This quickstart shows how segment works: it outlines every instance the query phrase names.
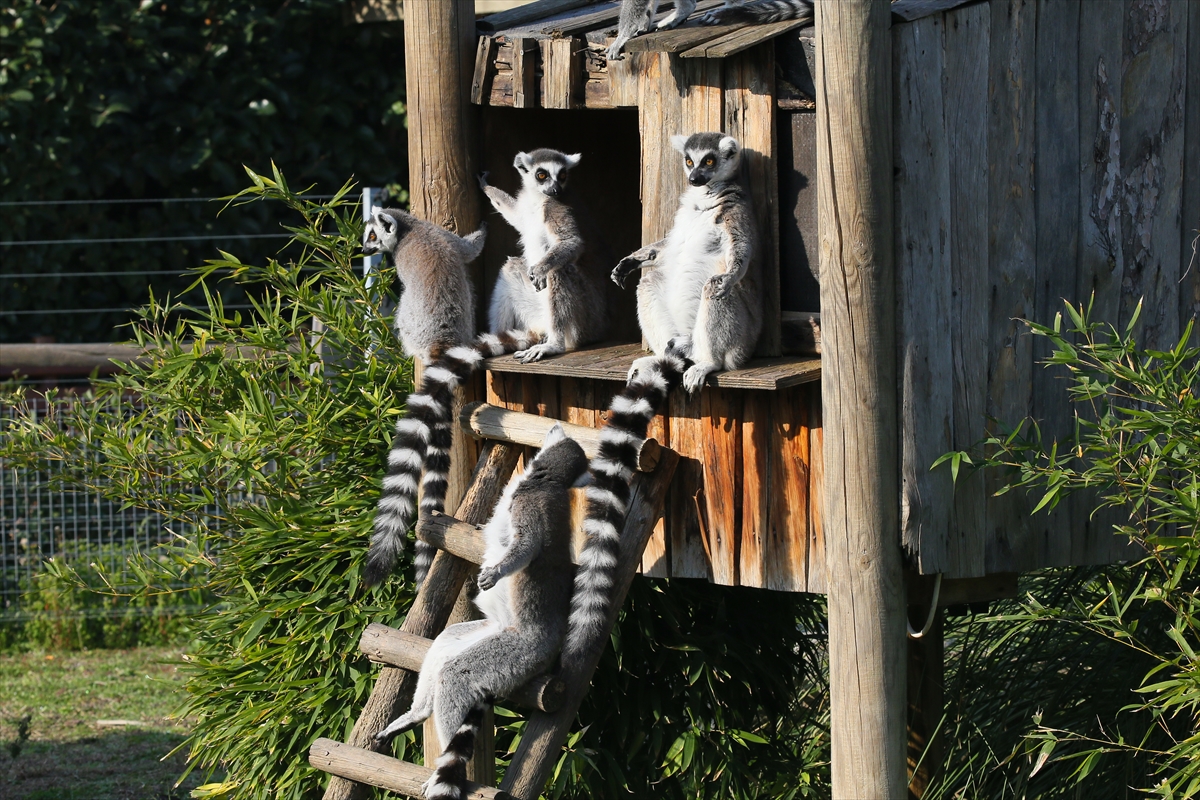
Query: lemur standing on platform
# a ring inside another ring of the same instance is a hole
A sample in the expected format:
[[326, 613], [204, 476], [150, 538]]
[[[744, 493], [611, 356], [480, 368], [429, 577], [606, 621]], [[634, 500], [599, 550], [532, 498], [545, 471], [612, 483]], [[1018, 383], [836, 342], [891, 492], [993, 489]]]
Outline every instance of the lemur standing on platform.
[[[673, 351], [693, 362], [682, 377], [686, 391], [697, 391], [712, 371], [738, 369], [751, 357], [762, 327], [759, 265], [753, 242], [759, 235], [748, 193], [738, 182], [741, 150], [735, 138], [718, 133], [710, 132], [670, 138], [673, 146], [681, 153], [690, 186], [682, 195], [672, 228], [666, 238], [639, 250], [622, 260], [612, 272], [612, 278], [620, 287], [631, 272], [646, 265], [637, 288], [638, 318], [644, 338], [657, 356]], [[632, 377], [646, 359], [637, 360], [630, 371]]]
[[[407, 415], [397, 423], [363, 577], [365, 586], [379, 584], [393, 571], [403, 547], [408, 528], [417, 511], [418, 485], [422, 486], [421, 511], [443, 511], [448, 482], [453, 391], [479, 364], [483, 356], [473, 343], [475, 299], [465, 266], [481, 254], [486, 234], [486, 226], [463, 238], [396, 208], [376, 211], [364, 228], [363, 253], [389, 253], [403, 287], [395, 316], [398, 335], [405, 353], [421, 359], [426, 366], [420, 389], [407, 397]], [[415, 544], [417, 584], [422, 581], [437, 548], [419, 541]]]
[[[745, 22], [760, 24], [797, 18], [813, 12], [812, 0], [726, 0], [722, 8], [709, 11], [700, 18], [701, 24], [709, 25]], [[650, 30], [653, 17], [657, 10], [659, 0], [623, 0], [618, 21], [618, 36], [607, 51], [607, 59], [617, 59], [626, 43], [632, 38]], [[686, 21], [695, 8], [697, 0], [676, 0], [674, 11], [652, 28], [656, 30], [672, 29]]]
[[[602, 279], [583, 263], [584, 243], [570, 207], [558, 199], [566, 187], [569, 171], [579, 163], [580, 154], [568, 155], [546, 148], [517, 154], [513, 164], [522, 177], [522, 187], [516, 198], [487, 183], [485, 172], [479, 182], [495, 209], [518, 231], [524, 256], [509, 259], [499, 273], [489, 307], [489, 326], [493, 337], [503, 331], [523, 331], [540, 341], [516, 352], [515, 357], [526, 363], [571, 350], [604, 337], [607, 327]], [[484, 335], [479, 340], [492, 344], [493, 351], [501, 351], [507, 346]]]
[[426, 798], [465, 798], [466, 769], [484, 711], [494, 698], [505, 696], [553, 666], [566, 633], [572, 583], [570, 489], [584, 474], [589, 463], [580, 445], [566, 436], [561, 425], [555, 425], [524, 473], [511, 479], [482, 533], [486, 548], [478, 579], [480, 592], [474, 601], [485, 618], [448, 626], [434, 641], [423, 661], [411, 709], [374, 736], [381, 743], [433, 716], [444, 751], [423, 791]]

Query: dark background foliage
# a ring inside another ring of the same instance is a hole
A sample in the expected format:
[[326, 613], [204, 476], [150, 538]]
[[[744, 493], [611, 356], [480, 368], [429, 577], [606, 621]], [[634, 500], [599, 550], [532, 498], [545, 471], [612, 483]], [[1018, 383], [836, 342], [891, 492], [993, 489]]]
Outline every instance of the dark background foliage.
[[[281, 233], [279, 210], [265, 203], [216, 215], [222, 204], [211, 202], [92, 204], [47, 201], [218, 197], [236, 192], [245, 185], [244, 164], [265, 172], [273, 161], [300, 187], [313, 184], [315, 192], [333, 193], [352, 174], [363, 186], [407, 183], [402, 30], [398, 24], [345, 25], [341, 0], [155, 0], [16, 0], [0, 12], [0, 199], [0, 241]], [[127, 308], [145, 303], [148, 282], [158, 296], [180, 291], [191, 282], [174, 274], [145, 276], [136, 272], [180, 272], [217, 256], [217, 246], [255, 260], [275, 252], [286, 239], [271, 239], [1, 247], [3, 274], [132, 273], [118, 276], [0, 279], [1, 310]], [[129, 330], [113, 328], [131, 318], [126, 312], [90, 314], [0, 315], [0, 342], [28, 341], [34, 336], [54, 336], [59, 341], [105, 341], [129, 338]], [[233, 304], [246, 302], [240, 288], [228, 287], [224, 300]]]

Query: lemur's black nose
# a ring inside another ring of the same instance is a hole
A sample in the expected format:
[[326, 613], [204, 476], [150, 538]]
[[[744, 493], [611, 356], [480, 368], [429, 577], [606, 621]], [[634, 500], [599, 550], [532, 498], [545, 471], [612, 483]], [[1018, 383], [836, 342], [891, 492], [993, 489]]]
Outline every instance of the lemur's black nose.
[[691, 186], [699, 186], [703, 185], [707, 182], [704, 176], [696, 173], [689, 175], [688, 181]]

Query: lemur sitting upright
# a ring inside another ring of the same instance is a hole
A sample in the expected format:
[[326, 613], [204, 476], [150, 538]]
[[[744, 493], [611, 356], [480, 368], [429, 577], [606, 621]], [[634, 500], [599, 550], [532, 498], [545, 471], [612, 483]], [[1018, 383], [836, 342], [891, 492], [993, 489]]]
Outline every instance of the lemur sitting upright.
[[[710, 132], [670, 138], [673, 146], [681, 153], [690, 186], [683, 194], [672, 227], [666, 238], [639, 250], [622, 260], [612, 272], [612, 279], [622, 287], [628, 274], [645, 265], [637, 290], [639, 324], [647, 342], [656, 355], [662, 356], [670, 350], [694, 362], [683, 375], [683, 385], [690, 393], [699, 389], [710, 372], [740, 368], [752, 354], [762, 327], [759, 267], [754, 245], [758, 232], [749, 196], [738, 180], [741, 150], [735, 138], [718, 133]], [[632, 377], [639, 368], [640, 358], [629, 372]]]
[[568, 155], [546, 148], [518, 153], [513, 163], [522, 177], [522, 187], [516, 198], [487, 183], [485, 172], [479, 182], [494, 207], [519, 233], [524, 256], [507, 260], [498, 277], [489, 304], [489, 327], [493, 336], [504, 331], [525, 331], [542, 341], [515, 353], [516, 358], [526, 363], [571, 350], [603, 337], [607, 328], [606, 301], [600, 277], [584, 263], [584, 242], [570, 208], [559, 199], [566, 186], [569, 171], [579, 163], [580, 154]]
[[[812, 11], [812, 0], [725, 0], [723, 7], [708, 12], [700, 18], [701, 24], [709, 25], [747, 22], [760, 24], [797, 18]], [[632, 38], [650, 30], [652, 19], [657, 10], [659, 0], [623, 0], [620, 10], [617, 37], [607, 51], [607, 59], [617, 59], [626, 43]], [[654, 26], [655, 30], [672, 29], [686, 21], [695, 8], [698, 0], [676, 0], [673, 12]]]
[[[398, 335], [405, 353], [421, 359], [426, 365], [421, 388], [407, 397], [407, 415], [396, 424], [364, 573], [364, 585], [380, 584], [393, 570], [404, 545], [407, 530], [416, 512], [418, 484], [424, 488], [421, 504], [422, 511], [443, 511], [448, 479], [453, 391], [477, 367], [483, 356], [473, 343], [475, 300], [465, 266], [482, 252], [487, 226], [464, 238], [395, 208], [376, 211], [364, 228], [363, 253], [389, 253], [403, 287], [395, 316]], [[416, 547], [416, 570], [419, 585], [437, 549], [418, 541]]]
[[583, 476], [589, 462], [579, 444], [567, 437], [560, 424], [554, 426], [524, 473], [511, 479], [483, 532], [486, 549], [478, 580], [480, 592], [474, 601], [485, 618], [448, 626], [434, 641], [423, 661], [411, 709], [374, 736], [381, 743], [433, 716], [444, 751], [423, 791], [426, 798], [465, 798], [466, 764], [470, 759], [483, 712], [495, 697], [503, 697], [553, 666], [563, 643], [572, 591], [570, 487]]

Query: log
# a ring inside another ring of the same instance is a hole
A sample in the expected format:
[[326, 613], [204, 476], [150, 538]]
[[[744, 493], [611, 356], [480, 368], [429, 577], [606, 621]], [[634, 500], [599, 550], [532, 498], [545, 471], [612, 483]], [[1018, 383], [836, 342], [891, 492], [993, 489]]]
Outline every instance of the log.
[[141, 360], [143, 349], [135, 345], [115, 344], [39, 344], [5, 343], [0, 348], [0, 376], [9, 377], [16, 373], [29, 377], [62, 376], [85, 376], [95, 372], [105, 375], [121, 371], [124, 364]]
[[[445, 627], [470, 569], [469, 563], [446, 552], [438, 552], [425, 581], [402, 626], [404, 632], [428, 638], [437, 634]], [[377, 678], [374, 689], [352, 731], [349, 744], [356, 747], [373, 748], [373, 734], [385, 726], [409, 705], [416, 683], [416, 673], [385, 666]], [[471, 486], [456, 515], [469, 523], [479, 523], [489, 518], [520, 455], [519, 448], [496, 442], [488, 442]], [[335, 775], [326, 790], [324, 800], [360, 800], [368, 796], [365, 786]]]
[[822, 399], [825, 430], [823, 526], [827, 560], [831, 719], [832, 797], [904, 799], [907, 795], [905, 693], [906, 685], [905, 600], [899, 536], [895, 318], [895, 272], [893, 242], [892, 74], [890, 12], [888, 0], [846, 0], [816, 4], [818, 54], [816, 83], [822, 324], [824, 337]]
[[481, 533], [482, 527], [462, 522], [448, 515], [436, 513], [420, 519], [416, 532], [418, 539], [433, 545], [439, 549], [444, 550], [464, 560], [477, 565], [482, 563], [486, 548]]
[[[477, 438], [499, 440], [532, 447], [540, 447], [553, 424], [561, 424], [568, 436], [580, 444], [589, 458], [595, 456], [599, 449], [600, 433], [598, 429], [529, 414], [515, 412], [489, 404], [477, 402], [464, 406], [460, 419], [463, 429]], [[638, 445], [638, 470], [645, 472], [651, 471], [659, 460], [661, 448], [658, 442], [648, 437]]]
[[[415, 798], [424, 798], [423, 785], [432, 775], [433, 770], [364, 749], [341, 743], [325, 738], [319, 738], [310, 746], [309, 762], [313, 767], [330, 773], [342, 779], [377, 786]], [[511, 795], [500, 790], [469, 782], [466, 797], [470, 800], [511, 800]]]
[[[372, 661], [418, 673], [433, 640], [377, 623], [372, 623], [363, 631], [358, 648]], [[532, 708], [551, 713], [560, 708], [566, 692], [566, 686], [556, 675], [546, 674], [534, 678], [507, 697], [515, 705], [526, 708]]]

